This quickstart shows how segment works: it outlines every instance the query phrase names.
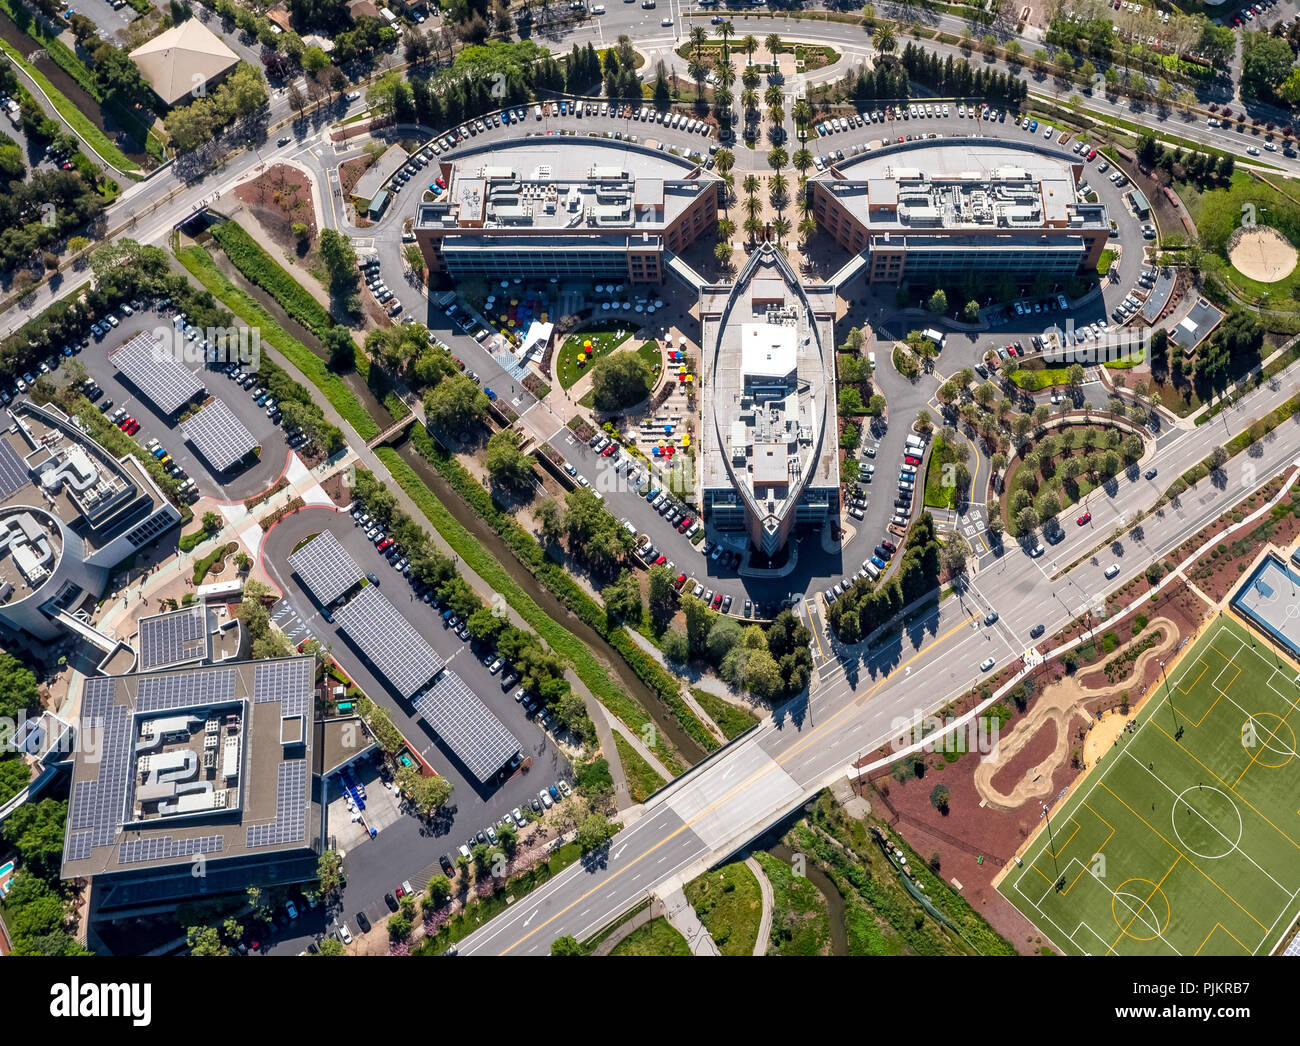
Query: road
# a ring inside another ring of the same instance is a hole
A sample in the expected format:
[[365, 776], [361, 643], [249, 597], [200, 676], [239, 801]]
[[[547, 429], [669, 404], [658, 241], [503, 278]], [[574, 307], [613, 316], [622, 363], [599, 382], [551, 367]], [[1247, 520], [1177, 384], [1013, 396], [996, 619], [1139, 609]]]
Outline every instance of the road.
[[[1131, 533], [1053, 580], [1055, 568], [1088, 551], [1098, 534], [1074, 533], [1038, 562], [1010, 551], [994, 566], [978, 571], [963, 593], [951, 596], [880, 649], [840, 648], [827, 636], [821, 636], [817, 681], [810, 694], [782, 708], [739, 743], [706, 761], [651, 801], [640, 818], [615, 837], [600, 860], [571, 867], [460, 943], [461, 954], [545, 954], [556, 936], [584, 937], [631, 907], [655, 887], [695, 875], [761, 833], [771, 823], [841, 775], [848, 764], [889, 742], [908, 724], [966, 692], [986, 675], [977, 667], [986, 656], [995, 658], [995, 671], [1022, 658], [1031, 626], [1041, 623], [1054, 632], [1166, 554], [1252, 489], [1291, 465], [1296, 458], [1296, 432], [1290, 423], [1267, 438], [1253, 458], [1254, 482], [1203, 483], [1147, 521], [1141, 536]], [[1256, 416], [1285, 391], [1265, 387], [1243, 398], [1242, 416]], [[1138, 504], [1153, 492], [1139, 483], [1122, 483], [1115, 504]], [[1103, 571], [1113, 562], [1120, 566], [1119, 576], [1107, 582]], [[982, 623], [990, 608], [1000, 613], [992, 627]], [[1187, 452], [1206, 425], [1187, 437]]]

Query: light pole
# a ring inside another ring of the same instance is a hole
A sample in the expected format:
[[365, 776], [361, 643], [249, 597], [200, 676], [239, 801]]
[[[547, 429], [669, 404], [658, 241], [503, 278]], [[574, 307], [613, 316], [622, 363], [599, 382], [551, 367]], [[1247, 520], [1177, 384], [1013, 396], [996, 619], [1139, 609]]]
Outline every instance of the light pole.
[[1050, 820], [1050, 813], [1048, 803], [1041, 803], [1044, 818], [1045, 818], [1049, 835], [1049, 851], [1052, 855], [1058, 883], [1060, 878], [1059, 866], [1055, 850], [1054, 837], [1052, 831]]
[[1165, 667], [1165, 663], [1163, 660], [1159, 662], [1166, 693], [1166, 700], [1171, 712], [1175, 728], [1174, 740], [1180, 740], [1183, 732], [1183, 728], [1177, 718], [1176, 709], [1172, 702]]

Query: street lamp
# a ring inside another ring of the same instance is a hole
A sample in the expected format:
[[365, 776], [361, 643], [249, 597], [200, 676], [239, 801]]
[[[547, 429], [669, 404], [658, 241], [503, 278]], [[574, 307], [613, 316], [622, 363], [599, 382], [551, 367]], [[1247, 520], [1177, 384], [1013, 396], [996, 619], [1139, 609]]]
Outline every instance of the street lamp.
[[1050, 811], [1047, 802], [1041, 804], [1044, 817], [1046, 821], [1049, 835], [1049, 851], [1052, 856], [1058, 882], [1060, 878], [1059, 866], [1055, 849], [1054, 838], [1050, 821]]
[[1176, 709], [1172, 702], [1165, 667], [1165, 663], [1163, 660], [1159, 662], [1166, 693], [1166, 700], [1171, 712], [1175, 728], [1174, 738], [1176, 741], [1180, 740], [1184, 729], [1177, 719]]

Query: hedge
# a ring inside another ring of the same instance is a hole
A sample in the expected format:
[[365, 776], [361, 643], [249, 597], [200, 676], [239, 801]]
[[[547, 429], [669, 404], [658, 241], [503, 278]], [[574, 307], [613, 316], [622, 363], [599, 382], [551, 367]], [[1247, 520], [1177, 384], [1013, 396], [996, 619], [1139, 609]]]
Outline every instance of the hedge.
[[178, 260], [200, 283], [246, 324], [260, 329], [261, 338], [284, 356], [315, 386], [365, 442], [380, 434], [379, 426], [340, 377], [330, 372], [325, 361], [284, 330], [256, 299], [235, 285], [217, 269], [209, 253], [202, 247], [191, 245], [177, 251]]
[[[579, 677], [596, 698], [631, 729], [644, 737], [644, 727], [652, 722], [647, 712], [636, 700], [623, 692], [585, 644], [546, 613], [510, 576], [504, 568], [459, 522], [392, 447], [379, 447], [375, 452], [397, 482], [461, 559], [509, 603], [553, 650], [571, 663]], [[655, 744], [649, 745], [676, 776], [686, 769], [670, 748], [668, 740], [655, 732]], [[418, 421], [412, 428], [413, 434], [429, 439], [423, 427]]]
[[611, 645], [644, 683], [656, 692], [672, 712], [688, 735], [707, 753], [721, 747], [716, 739], [693, 713], [681, 696], [680, 683], [634, 641], [623, 627], [610, 622], [602, 606], [582, 589], [564, 568], [549, 557], [534, 538], [510, 515], [498, 509], [487, 490], [450, 455], [438, 447], [422, 426], [416, 425], [412, 430], [411, 440], [416, 449], [478, 514], [505, 540], [517, 557], [552, 594]]

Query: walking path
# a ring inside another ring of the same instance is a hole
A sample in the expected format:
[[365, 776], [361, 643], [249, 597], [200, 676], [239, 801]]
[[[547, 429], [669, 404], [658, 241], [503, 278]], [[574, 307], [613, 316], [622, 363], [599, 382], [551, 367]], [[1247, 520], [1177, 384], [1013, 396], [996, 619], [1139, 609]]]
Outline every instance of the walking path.
[[756, 858], [751, 856], [746, 858], [745, 863], [758, 882], [762, 904], [762, 908], [759, 927], [753, 951], [754, 956], [766, 955], [771, 930], [774, 907], [774, 894], [770, 881]]
[[708, 931], [703, 925], [694, 909], [688, 902], [679, 883], [666, 892], [662, 888], [656, 891], [656, 895], [661, 901], [665, 909], [664, 914], [670, 924], [684, 936], [693, 955], [720, 956], [720, 951]]
[[[719, 742], [725, 744], [727, 740], [726, 736], [690, 692], [688, 688], [681, 687], [679, 682], [679, 693], [685, 703]], [[629, 628], [625, 630], [639, 646], [662, 666], [672, 672], [661, 650], [649, 639], [634, 629]]]

